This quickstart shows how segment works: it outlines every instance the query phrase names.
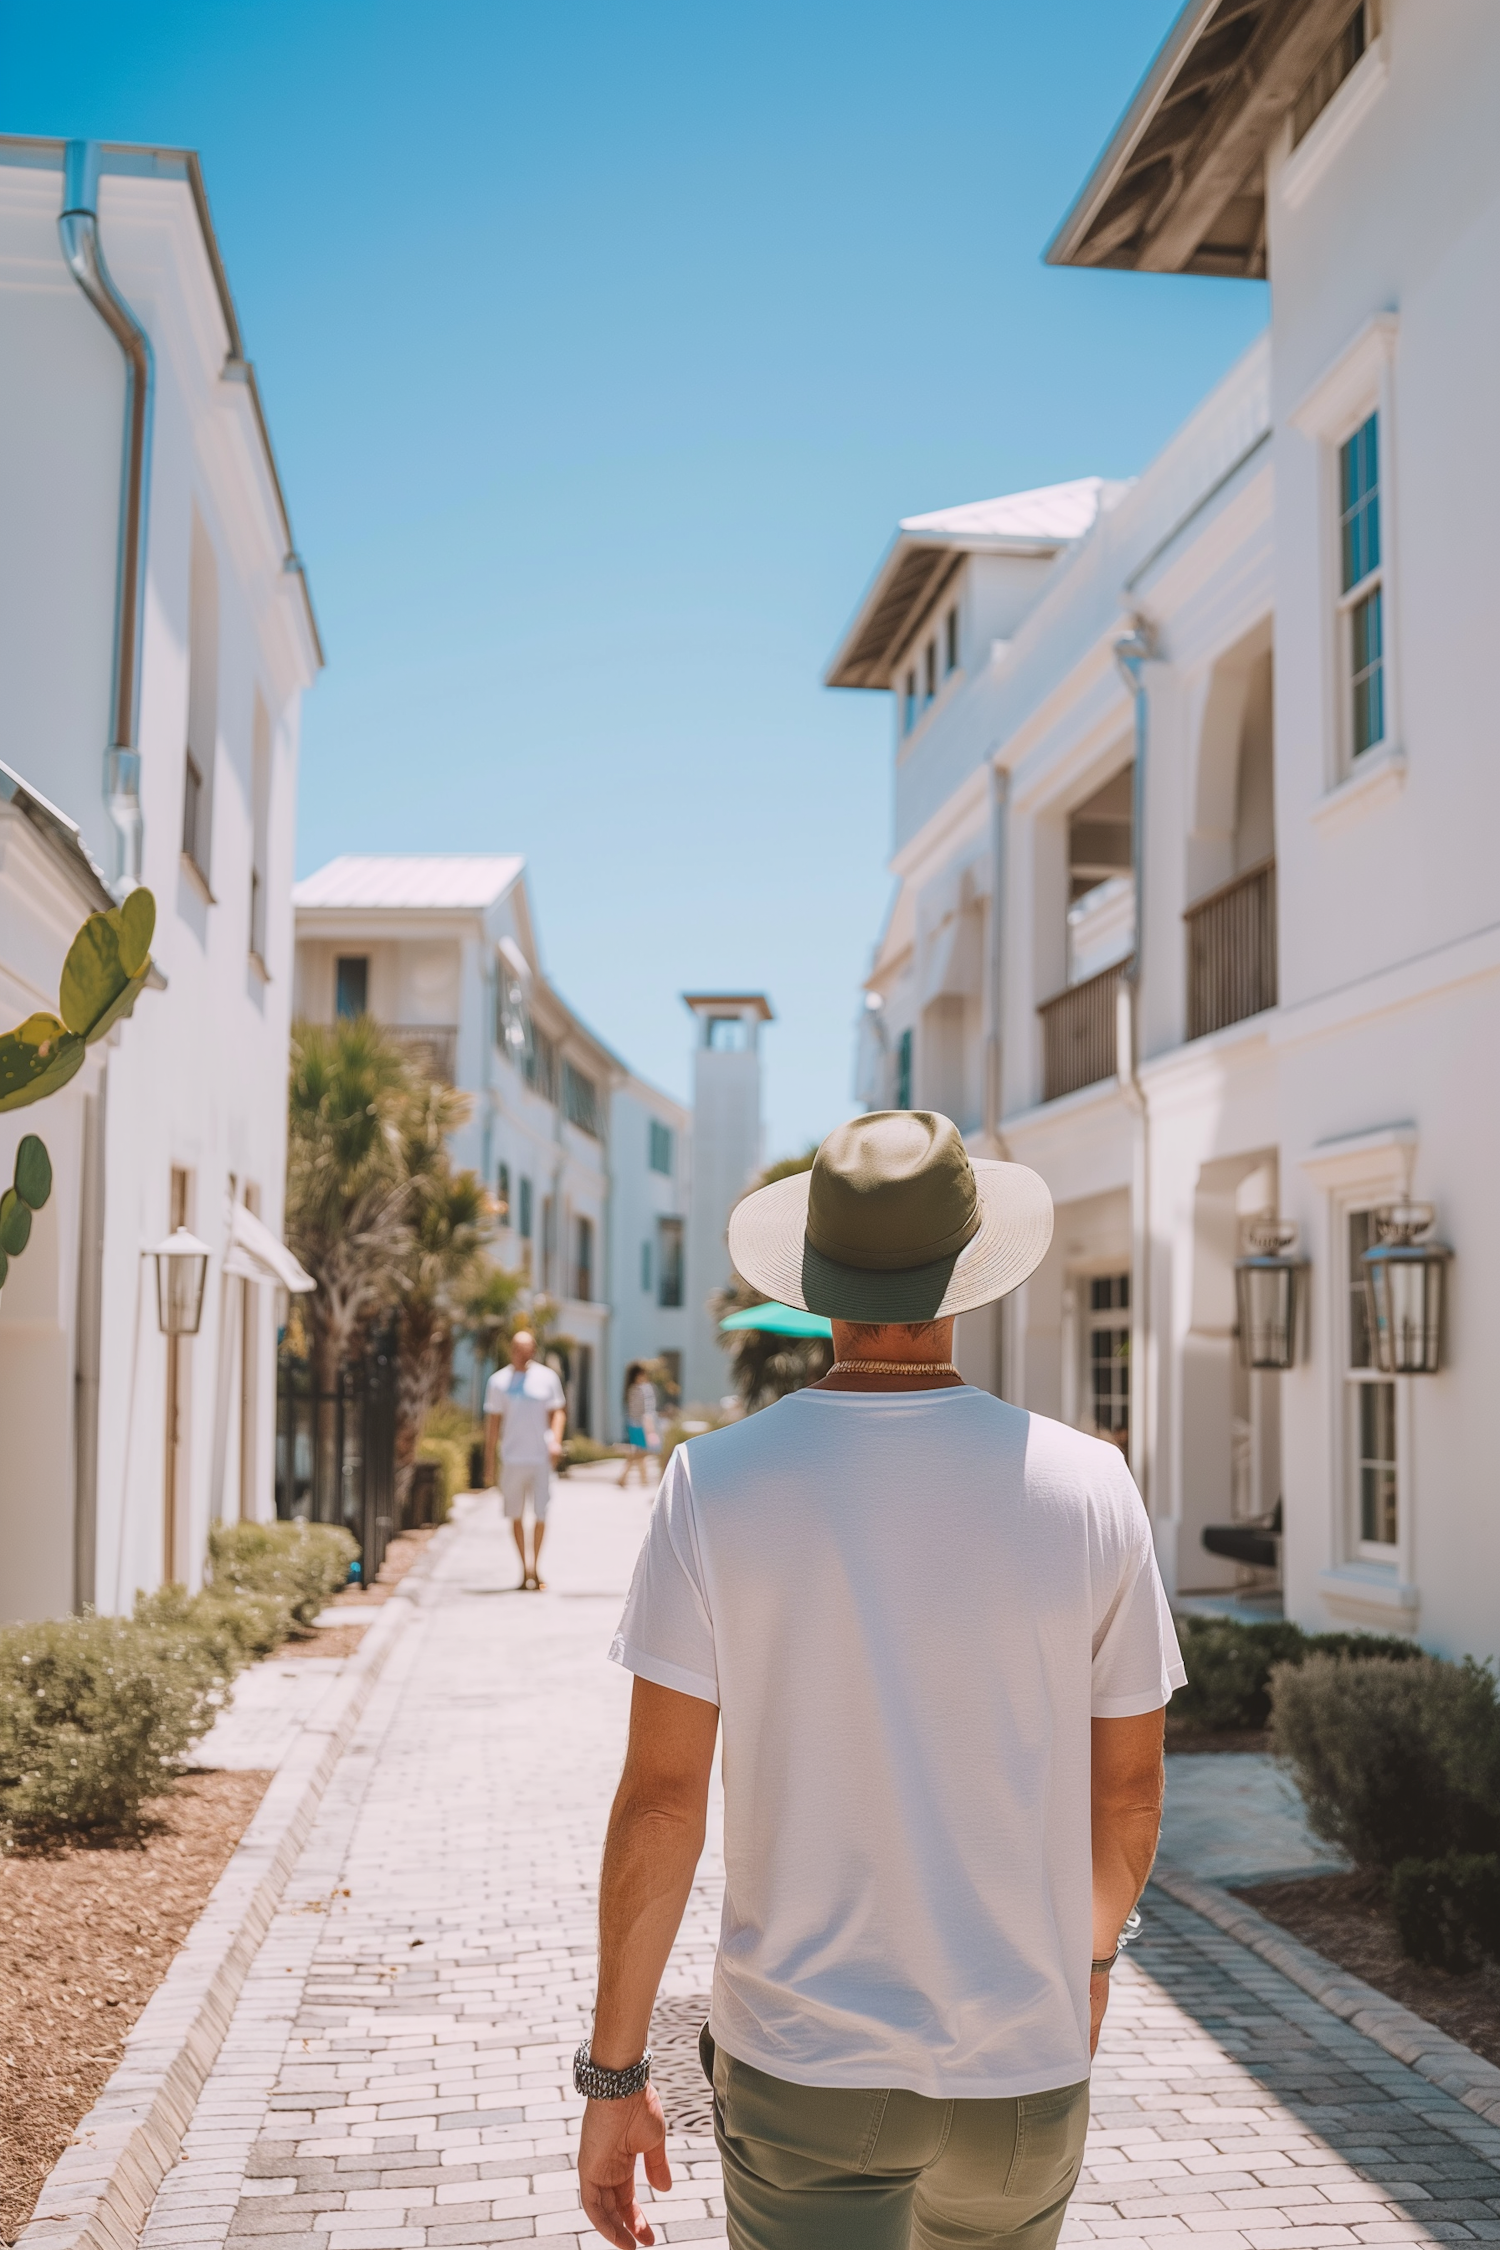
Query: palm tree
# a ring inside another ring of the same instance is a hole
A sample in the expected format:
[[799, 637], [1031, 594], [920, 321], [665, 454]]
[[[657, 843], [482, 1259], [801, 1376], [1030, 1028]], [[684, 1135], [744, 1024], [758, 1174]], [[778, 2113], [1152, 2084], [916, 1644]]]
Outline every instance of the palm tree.
[[405, 1247], [401, 1263], [401, 1315], [397, 1356], [396, 1448], [398, 1499], [404, 1499], [424, 1418], [451, 1388], [453, 1349], [469, 1300], [484, 1271], [484, 1249], [493, 1224], [493, 1205], [476, 1172], [452, 1168], [448, 1137], [468, 1119], [469, 1100], [441, 1081], [413, 1078], [405, 1107], [400, 1154], [409, 1190]]
[[410, 1187], [404, 1159], [402, 1125], [411, 1093], [406, 1065], [399, 1051], [368, 1017], [322, 1026], [297, 1021], [292, 1032], [286, 1234], [289, 1247], [318, 1285], [303, 1308], [316, 1387], [329, 1392], [371, 1327], [399, 1301]]

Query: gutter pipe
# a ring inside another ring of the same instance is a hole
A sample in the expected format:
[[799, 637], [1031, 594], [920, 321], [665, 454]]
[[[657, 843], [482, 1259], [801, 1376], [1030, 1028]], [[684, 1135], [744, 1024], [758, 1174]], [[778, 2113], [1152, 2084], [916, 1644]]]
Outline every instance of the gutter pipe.
[[148, 524], [148, 499], [154, 372], [150, 339], [109, 275], [99, 235], [97, 206], [101, 151], [98, 143], [75, 139], [66, 145], [63, 205], [58, 230], [64, 258], [79, 287], [119, 343], [125, 360], [125, 412], [113, 661], [111, 737], [105, 760], [104, 798], [117, 834], [116, 892], [123, 898], [141, 879], [143, 828], [140, 794], [139, 714]]
[[1144, 861], [1147, 759], [1149, 744], [1148, 702], [1142, 669], [1159, 654], [1151, 623], [1138, 613], [1113, 647], [1114, 659], [1133, 701], [1135, 742], [1132, 778], [1132, 871], [1134, 891], [1134, 943], [1117, 991], [1117, 1073], [1122, 1094], [1137, 1121], [1133, 1171], [1131, 1313], [1131, 1467], [1150, 1513], [1152, 1457], [1150, 1424], [1152, 1391], [1148, 1368], [1150, 1345], [1150, 1122], [1147, 1098], [1139, 1075], [1141, 986], [1144, 957]]

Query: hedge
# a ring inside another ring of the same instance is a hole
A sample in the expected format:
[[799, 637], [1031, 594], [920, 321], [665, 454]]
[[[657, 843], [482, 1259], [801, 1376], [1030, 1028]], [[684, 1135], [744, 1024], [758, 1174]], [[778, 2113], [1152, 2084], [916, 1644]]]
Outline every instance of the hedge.
[[271, 1597], [284, 1602], [294, 1623], [309, 1628], [322, 1608], [348, 1580], [350, 1566], [358, 1553], [357, 1543], [343, 1527], [296, 1522], [218, 1524], [212, 1528], [208, 1545], [213, 1591]]
[[1187, 1615], [1175, 1620], [1188, 1681], [1174, 1696], [1170, 1709], [1171, 1720], [1218, 1731], [1258, 1730], [1267, 1726], [1271, 1713], [1271, 1674], [1277, 1665], [1301, 1666], [1311, 1655], [1404, 1662], [1422, 1656], [1417, 1644], [1399, 1638], [1341, 1632], [1310, 1635], [1290, 1622], [1270, 1620], [1251, 1623]]
[[1391, 1904], [1404, 1952], [1415, 1961], [1460, 1974], [1480, 1967], [1484, 1956], [1500, 1960], [1500, 1858], [1495, 1854], [1452, 1854], [1435, 1861], [1411, 1858], [1397, 1862], [1391, 1873]]

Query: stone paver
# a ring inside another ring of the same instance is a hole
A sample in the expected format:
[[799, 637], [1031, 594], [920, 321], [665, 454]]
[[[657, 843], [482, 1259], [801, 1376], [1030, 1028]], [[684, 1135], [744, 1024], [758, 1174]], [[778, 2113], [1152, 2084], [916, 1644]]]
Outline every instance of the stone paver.
[[[581, 2106], [570, 2091], [570, 2055], [586, 2024], [593, 1977], [594, 1888], [605, 1807], [618, 1769], [630, 1683], [602, 1660], [646, 1516], [643, 1499], [576, 1476], [559, 1489], [541, 1598], [514, 1593], [514, 1551], [491, 1503], [482, 1503], [441, 1543], [418, 1622], [402, 1639], [333, 1781], [143, 2239], [149, 2250], [353, 2250], [469, 2250], [514, 2240], [571, 2250], [587, 2232], [570, 2170]], [[1200, 1918], [1153, 1892], [1145, 1936], [1122, 1970], [1099, 2062], [1088, 2164], [1064, 2237], [1124, 2249], [1198, 2237], [1194, 2250], [1320, 2250], [1342, 2245], [1500, 2240], [1500, 2135]], [[712, 2145], [699, 2134], [673, 2138], [675, 2188], [652, 2212], [660, 2239], [723, 2244], [722, 2194]], [[709, 1850], [665, 1986], [685, 2027], [709, 1981], [721, 1871]]]
[[1348, 1864], [1341, 1854], [1312, 1834], [1300, 1795], [1290, 1777], [1270, 1756], [1255, 1753], [1171, 1754], [1166, 1761], [1167, 1779], [1161, 1846], [1162, 1858], [1202, 1879], [1221, 1883], [1335, 1871]]

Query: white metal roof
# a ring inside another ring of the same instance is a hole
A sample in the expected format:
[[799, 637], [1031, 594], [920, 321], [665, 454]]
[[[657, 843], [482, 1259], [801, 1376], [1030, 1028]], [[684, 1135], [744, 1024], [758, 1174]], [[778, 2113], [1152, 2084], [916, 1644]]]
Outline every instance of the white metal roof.
[[1098, 476], [1091, 476], [901, 519], [900, 528], [903, 533], [946, 534], [960, 539], [1044, 541], [1072, 541], [1089, 529], [1099, 511], [1117, 489]]
[[525, 863], [520, 855], [360, 855], [342, 854], [293, 886], [292, 899], [296, 909], [393, 909], [483, 911], [493, 904], [519, 876]]

